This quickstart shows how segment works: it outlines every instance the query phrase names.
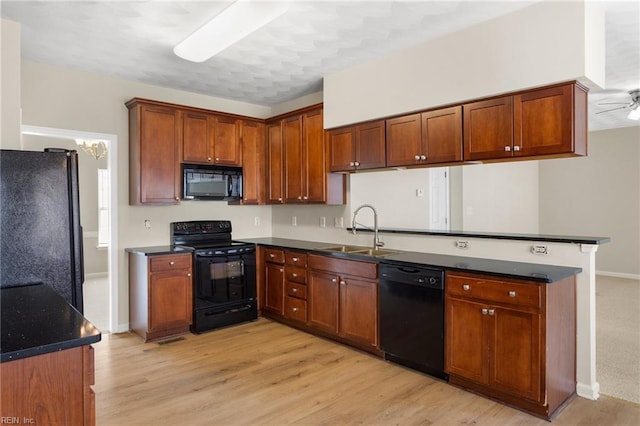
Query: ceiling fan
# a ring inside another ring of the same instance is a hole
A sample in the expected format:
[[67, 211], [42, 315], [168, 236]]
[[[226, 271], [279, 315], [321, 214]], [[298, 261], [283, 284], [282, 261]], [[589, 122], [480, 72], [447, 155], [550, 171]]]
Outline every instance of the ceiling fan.
[[606, 113], [612, 111], [629, 108], [631, 109], [627, 117], [628, 118], [634, 120], [640, 120], [640, 89], [634, 89], [636, 90], [627, 91], [631, 98], [631, 102], [625, 102], [627, 103], [618, 102], [600, 103], [597, 105], [623, 105], [610, 109], [596, 112], [596, 114]]

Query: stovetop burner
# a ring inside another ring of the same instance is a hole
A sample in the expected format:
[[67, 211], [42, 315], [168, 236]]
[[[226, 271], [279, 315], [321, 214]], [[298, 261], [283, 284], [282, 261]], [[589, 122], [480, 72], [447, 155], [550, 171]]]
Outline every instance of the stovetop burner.
[[193, 251], [198, 255], [226, 254], [247, 251], [243, 248], [254, 248], [252, 244], [235, 241], [231, 240], [231, 222], [224, 220], [212, 220], [210, 221], [171, 222], [170, 226], [171, 244], [178, 250]]

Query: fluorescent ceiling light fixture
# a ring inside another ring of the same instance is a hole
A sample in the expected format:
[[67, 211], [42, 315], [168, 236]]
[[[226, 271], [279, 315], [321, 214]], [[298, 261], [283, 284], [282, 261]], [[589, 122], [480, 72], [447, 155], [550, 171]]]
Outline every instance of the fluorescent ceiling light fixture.
[[636, 105], [629, 113], [627, 117], [628, 119], [635, 120], [639, 120], [640, 118], [640, 106]]
[[237, 0], [210, 21], [190, 35], [173, 49], [174, 53], [181, 58], [194, 62], [203, 62], [244, 38], [285, 13], [289, 5], [288, 1]]

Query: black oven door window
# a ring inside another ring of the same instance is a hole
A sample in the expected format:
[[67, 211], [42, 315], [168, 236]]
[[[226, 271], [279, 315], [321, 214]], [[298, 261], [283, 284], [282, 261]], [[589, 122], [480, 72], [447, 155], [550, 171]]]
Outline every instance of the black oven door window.
[[242, 300], [247, 298], [244, 270], [244, 262], [242, 259], [220, 258], [200, 258], [197, 263], [198, 273], [196, 277], [195, 284], [196, 297], [214, 302], [221, 303], [231, 301]]

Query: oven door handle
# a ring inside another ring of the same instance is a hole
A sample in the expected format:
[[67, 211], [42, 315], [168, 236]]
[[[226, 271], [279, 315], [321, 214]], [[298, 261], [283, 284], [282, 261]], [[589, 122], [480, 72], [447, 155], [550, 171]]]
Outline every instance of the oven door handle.
[[230, 309], [222, 313], [220, 312], [215, 313], [207, 312], [203, 315], [208, 316], [219, 315], [223, 314], [236, 313], [246, 311], [251, 309], [253, 307], [250, 305], [246, 305], [242, 307]]

